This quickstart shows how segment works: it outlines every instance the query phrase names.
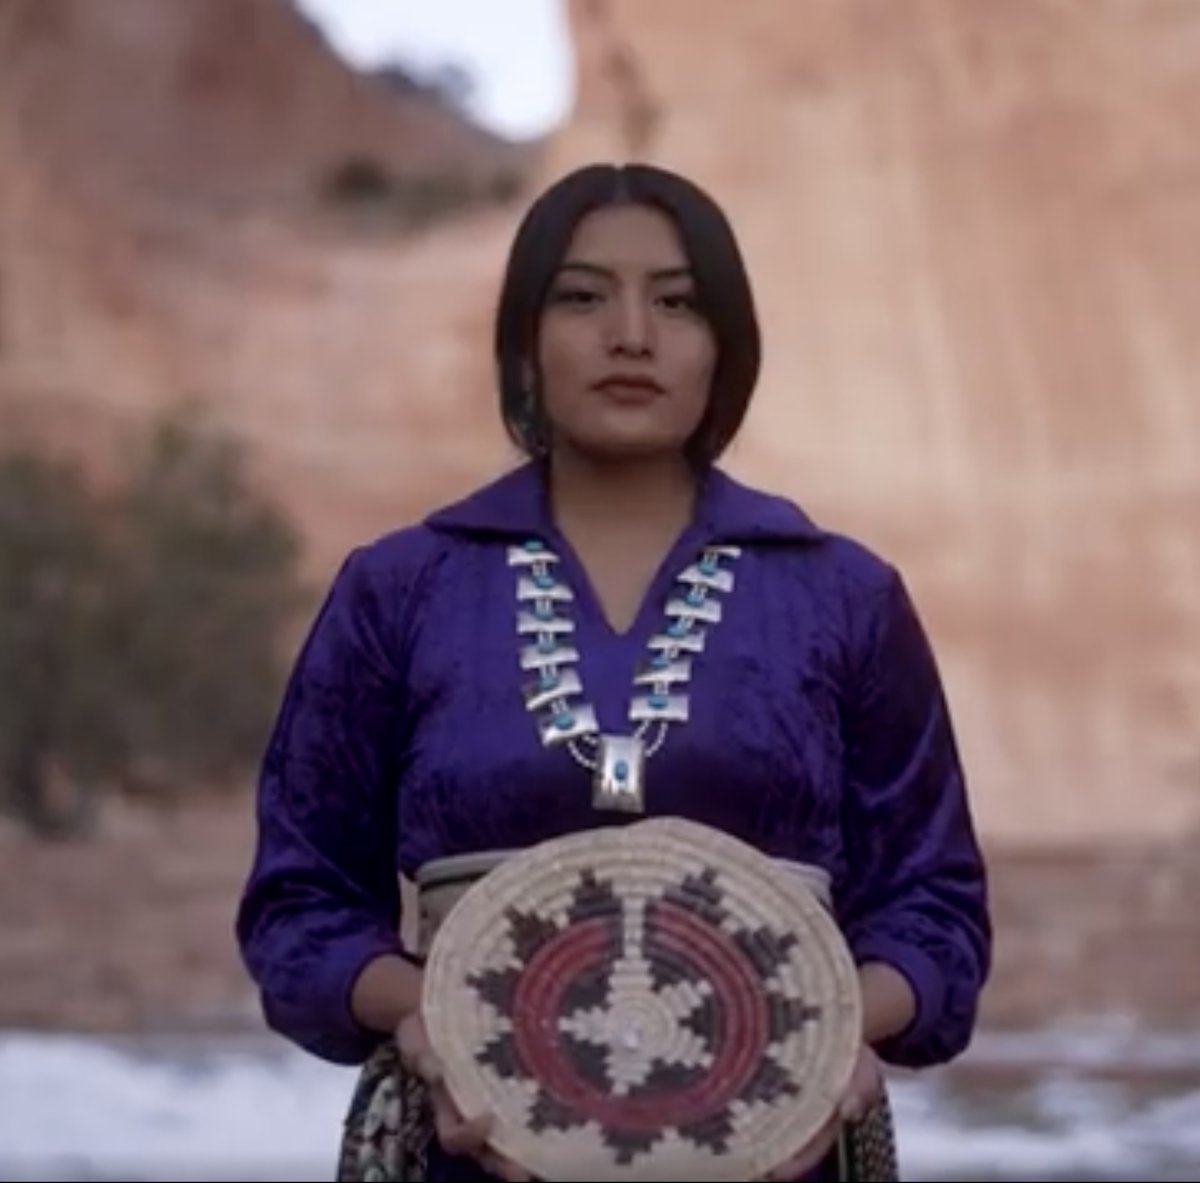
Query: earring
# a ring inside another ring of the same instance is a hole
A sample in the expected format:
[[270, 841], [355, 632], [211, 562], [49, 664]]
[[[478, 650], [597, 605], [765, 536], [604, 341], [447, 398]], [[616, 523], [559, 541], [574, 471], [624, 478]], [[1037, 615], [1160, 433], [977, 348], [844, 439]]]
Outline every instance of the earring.
[[532, 452], [537, 456], [544, 456], [549, 450], [548, 436], [543, 409], [533, 387], [525, 387], [522, 392], [521, 424], [523, 433]]

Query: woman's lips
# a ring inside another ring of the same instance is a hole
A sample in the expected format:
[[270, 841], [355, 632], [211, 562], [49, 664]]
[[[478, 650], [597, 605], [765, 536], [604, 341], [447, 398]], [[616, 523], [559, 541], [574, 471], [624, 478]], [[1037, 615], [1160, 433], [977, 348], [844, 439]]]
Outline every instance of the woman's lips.
[[657, 382], [651, 379], [638, 377], [612, 376], [596, 384], [595, 389], [614, 402], [631, 405], [640, 405], [653, 401], [662, 396], [664, 390]]

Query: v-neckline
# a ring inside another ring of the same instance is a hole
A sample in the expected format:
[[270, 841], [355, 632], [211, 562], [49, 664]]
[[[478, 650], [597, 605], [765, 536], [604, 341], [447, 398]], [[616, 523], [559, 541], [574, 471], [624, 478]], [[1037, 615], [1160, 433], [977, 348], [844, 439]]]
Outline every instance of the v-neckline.
[[660, 622], [665, 608], [667, 591], [684, 567], [687, 554], [700, 548], [702, 532], [696, 519], [686, 525], [663, 554], [628, 626], [623, 629], [617, 627], [609, 616], [590, 574], [575, 548], [557, 525], [553, 525], [554, 545], [574, 590], [581, 613], [609, 640], [626, 643], [645, 638], [647, 630]]

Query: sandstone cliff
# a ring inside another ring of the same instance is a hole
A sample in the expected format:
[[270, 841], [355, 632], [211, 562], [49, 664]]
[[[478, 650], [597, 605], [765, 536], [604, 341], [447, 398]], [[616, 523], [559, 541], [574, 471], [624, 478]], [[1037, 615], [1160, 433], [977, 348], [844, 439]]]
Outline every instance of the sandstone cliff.
[[[579, 63], [579, 107], [538, 166], [545, 177], [591, 157], [647, 156], [693, 173], [729, 206], [753, 265], [769, 345], [763, 391], [733, 467], [804, 501], [817, 516], [887, 550], [909, 574], [940, 649], [985, 830], [996, 838], [1106, 838], [1183, 832], [1200, 813], [1200, 404], [1190, 380], [1200, 367], [1200, 149], [1190, 131], [1200, 115], [1200, 13], [1186, 0], [965, 4], [950, 0], [760, 0], [734, 8], [717, 0], [579, 0], [570, 10]], [[159, 0], [0, 0], [0, 390], [8, 423], [89, 441], [182, 393], [207, 396], [259, 447], [264, 474], [302, 514], [322, 571], [350, 544], [487, 475], [509, 458], [491, 415], [487, 327], [498, 273], [519, 205], [491, 205], [423, 233], [348, 235], [305, 205], [315, 175], [353, 152], [421, 173], [459, 170], [484, 182], [514, 166], [511, 150], [441, 114], [401, 104], [342, 67], [290, 7], [223, 0], [165, 5]]]
[[736, 466], [794, 492], [826, 520], [864, 535], [898, 558], [919, 594], [940, 648], [987, 827], [1007, 835], [1171, 833], [1200, 819], [1200, 248], [1200, 10], [1185, 1], [983, 4], [944, 0], [757, 0], [733, 13], [721, 0], [580, 0], [570, 10], [580, 66], [576, 116], [545, 164], [550, 175], [592, 156], [646, 155], [692, 174], [729, 204], [754, 268], [768, 342], [766, 381]]
[[[73, 444], [119, 443], [122, 431], [158, 404], [183, 397], [203, 399], [232, 421], [258, 450], [264, 477], [286, 497], [304, 521], [321, 574], [354, 539], [392, 524], [498, 463], [499, 434], [463, 431], [487, 378], [486, 307], [512, 212], [495, 195], [514, 195], [531, 149], [500, 142], [420, 94], [404, 94], [347, 68], [289, 3], [224, 0], [164, 5], [155, 0], [0, 0], [0, 390], [7, 426]], [[479, 197], [441, 227], [417, 234], [361, 208], [357, 233], [321, 199], [323, 188], [341, 167], [365, 161], [398, 183], [440, 182]]]

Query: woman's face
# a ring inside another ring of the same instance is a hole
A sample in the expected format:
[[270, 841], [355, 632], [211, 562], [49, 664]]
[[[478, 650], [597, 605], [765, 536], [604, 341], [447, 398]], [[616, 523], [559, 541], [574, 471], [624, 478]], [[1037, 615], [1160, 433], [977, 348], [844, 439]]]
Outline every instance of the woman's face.
[[697, 306], [695, 285], [685, 253], [671, 219], [653, 208], [620, 204], [595, 210], [580, 222], [550, 289], [540, 322], [537, 361], [544, 412], [549, 422], [552, 446], [566, 446], [601, 459], [633, 459], [680, 452], [701, 423], [707, 407], [717, 352], [713, 332]]

